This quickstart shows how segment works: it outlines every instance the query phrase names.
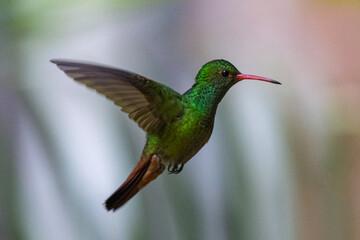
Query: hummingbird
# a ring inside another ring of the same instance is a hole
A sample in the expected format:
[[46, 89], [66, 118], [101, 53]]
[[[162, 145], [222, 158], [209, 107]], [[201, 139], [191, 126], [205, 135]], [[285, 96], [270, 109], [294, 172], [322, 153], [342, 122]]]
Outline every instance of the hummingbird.
[[136, 122], [138, 126], [146, 132], [146, 142], [139, 161], [125, 181], [105, 202], [105, 209], [114, 211], [121, 207], [150, 182], [154, 180], [166, 170], [170, 173], [178, 174], [182, 171], [184, 166], [208, 141], [212, 133], [217, 106], [230, 88], [237, 83], [246, 79], [263, 81], [276, 84], [282, 84], [277, 81], [263, 77], [241, 73], [234, 65], [223, 59], [213, 60], [203, 65], [195, 78], [195, 84], [182, 95], [169, 87], [132, 72], [111, 67], [77, 61], [53, 59], [51, 62], [55, 64], [68, 76], [77, 82], [81, 83], [103, 95], [119, 106], [123, 112], [127, 113], [129, 118]]

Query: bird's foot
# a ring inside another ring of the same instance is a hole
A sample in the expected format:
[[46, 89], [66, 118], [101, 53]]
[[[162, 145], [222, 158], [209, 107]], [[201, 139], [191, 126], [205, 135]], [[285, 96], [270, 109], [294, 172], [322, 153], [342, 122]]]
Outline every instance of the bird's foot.
[[176, 174], [180, 173], [182, 171], [184, 164], [175, 164], [173, 165], [169, 165], [167, 169], [169, 173], [170, 174], [174, 174], [172, 173]]

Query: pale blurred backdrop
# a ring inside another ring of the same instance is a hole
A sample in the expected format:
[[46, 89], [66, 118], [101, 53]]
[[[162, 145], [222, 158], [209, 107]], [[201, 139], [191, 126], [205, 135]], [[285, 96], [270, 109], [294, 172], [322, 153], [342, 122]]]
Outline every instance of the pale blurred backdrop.
[[[359, 240], [360, 234], [360, 0], [298, 0], [166, 1], [92, 0], [88, 1], [2, 0], [0, 7], [0, 239], [61, 240], [133, 239], [180, 240], [184, 239], [297, 240]], [[241, 72], [269, 77], [282, 82], [282, 86], [253, 81], [244, 81], [234, 86], [219, 105], [213, 134], [208, 144], [190, 161], [179, 175], [163, 174], [116, 213], [105, 211], [103, 202], [123, 181], [139, 159], [145, 140], [145, 133], [111, 102], [94, 91], [75, 83], [48, 61], [53, 58], [84, 60], [110, 65], [133, 71], [165, 84], [182, 93], [190, 88], [199, 69], [210, 60], [221, 58], [231, 61]]]

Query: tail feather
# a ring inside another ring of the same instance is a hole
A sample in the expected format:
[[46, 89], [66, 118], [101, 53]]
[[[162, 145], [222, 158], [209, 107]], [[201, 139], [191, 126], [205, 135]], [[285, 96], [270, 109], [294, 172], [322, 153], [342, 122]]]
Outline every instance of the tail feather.
[[129, 200], [140, 190], [159, 175], [163, 172], [164, 168], [159, 159], [157, 155], [153, 155], [146, 157], [142, 157], [134, 169], [130, 174], [126, 180], [105, 202], [105, 206], [109, 211], [112, 210], [114, 211], [119, 208], [123, 205]]

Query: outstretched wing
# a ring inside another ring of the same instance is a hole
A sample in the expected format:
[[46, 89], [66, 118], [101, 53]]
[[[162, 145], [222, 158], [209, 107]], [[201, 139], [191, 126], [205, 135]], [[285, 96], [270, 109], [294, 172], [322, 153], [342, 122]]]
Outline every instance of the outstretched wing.
[[121, 106], [123, 111], [128, 113], [129, 118], [135, 121], [142, 129], [148, 133], [154, 133], [166, 123], [170, 122], [183, 115], [183, 106], [181, 103], [181, 95], [172, 89], [161, 84], [134, 73], [114, 68], [97, 65], [65, 60], [51, 60], [51, 62], [56, 64], [59, 68], [76, 81], [84, 84], [109, 98], [117, 105]]

